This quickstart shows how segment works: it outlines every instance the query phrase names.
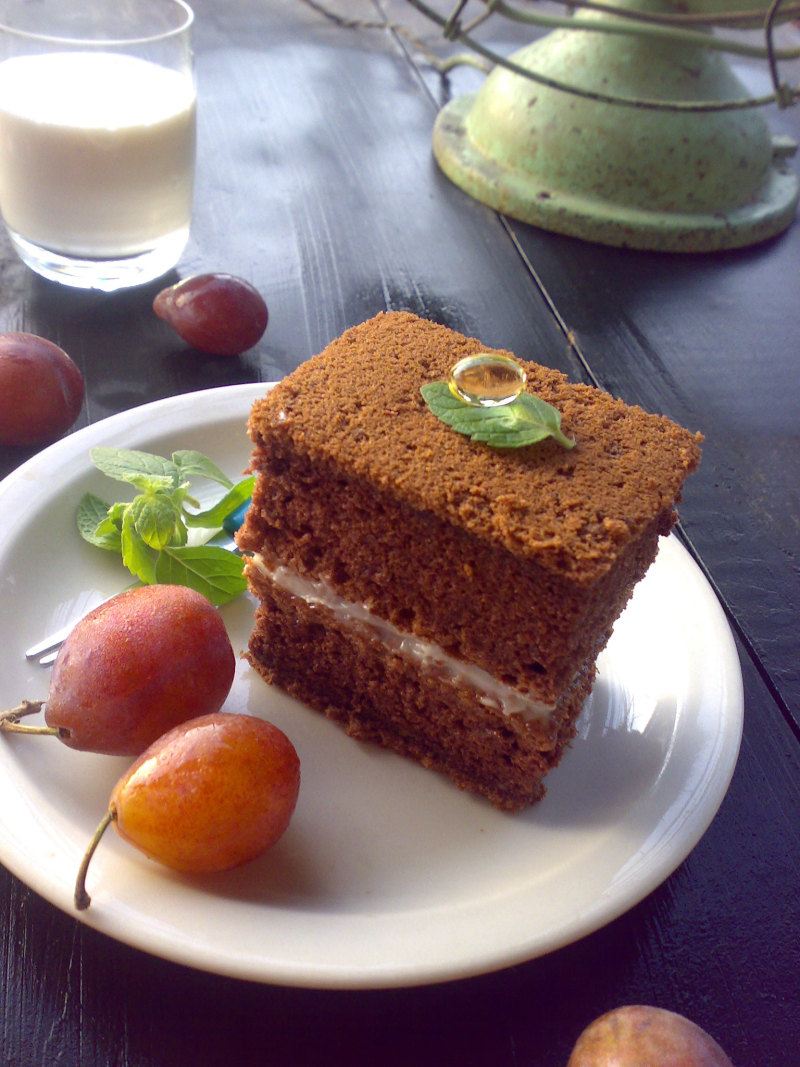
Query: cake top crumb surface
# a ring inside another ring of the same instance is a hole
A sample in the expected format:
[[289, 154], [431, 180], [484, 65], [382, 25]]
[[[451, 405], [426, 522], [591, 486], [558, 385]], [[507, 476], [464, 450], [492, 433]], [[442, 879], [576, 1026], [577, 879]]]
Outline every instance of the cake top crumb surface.
[[571, 383], [562, 373], [520, 360], [528, 375], [527, 389], [561, 411], [563, 432], [577, 440], [570, 451], [551, 439], [518, 449], [493, 449], [453, 431], [429, 411], [419, 391], [424, 383], [445, 380], [456, 361], [480, 351], [493, 351], [478, 341], [407, 312], [387, 312], [348, 330], [317, 355], [300, 366], [253, 406], [249, 422], [250, 435], [257, 445], [281, 438], [310, 459], [331, 462], [346, 476], [365, 479], [407, 503], [462, 526], [470, 534], [503, 545], [509, 552], [592, 579], [608, 568], [628, 542], [678, 500], [684, 480], [699, 464], [701, 435], [687, 431], [665, 417], [648, 414], [590, 386]]

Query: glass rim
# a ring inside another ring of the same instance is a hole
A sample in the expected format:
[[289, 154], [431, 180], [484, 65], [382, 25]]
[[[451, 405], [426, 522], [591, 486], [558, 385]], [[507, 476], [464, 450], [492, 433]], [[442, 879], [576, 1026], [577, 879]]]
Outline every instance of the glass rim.
[[148, 44], [168, 40], [186, 33], [193, 25], [195, 17], [193, 10], [185, 0], [163, 0], [183, 12], [183, 17], [178, 25], [157, 32], [105, 38], [101, 39], [84, 37], [78, 34], [71, 36], [61, 33], [51, 33], [13, 26], [6, 21], [6, 13], [0, 7], [0, 32], [20, 38], [38, 42], [87, 49], [98, 49]]

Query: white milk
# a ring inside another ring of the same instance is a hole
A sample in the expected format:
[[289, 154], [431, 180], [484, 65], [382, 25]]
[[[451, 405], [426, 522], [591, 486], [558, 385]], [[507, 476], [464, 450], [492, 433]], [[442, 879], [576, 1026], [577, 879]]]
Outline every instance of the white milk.
[[87, 258], [134, 256], [154, 246], [160, 238], [189, 228], [195, 155], [195, 98], [191, 77], [125, 54], [79, 52], [21, 56], [0, 62], [0, 209], [8, 227], [29, 242], [64, 255]]

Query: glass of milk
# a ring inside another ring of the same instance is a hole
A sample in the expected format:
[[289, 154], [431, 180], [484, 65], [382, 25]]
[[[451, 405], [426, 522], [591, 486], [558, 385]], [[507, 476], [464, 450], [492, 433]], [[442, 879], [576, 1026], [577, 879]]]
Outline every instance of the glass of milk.
[[181, 0], [0, 0], [0, 209], [11, 240], [21, 259], [38, 274], [72, 286], [110, 291], [156, 279], [175, 265], [188, 239], [194, 176], [196, 129], [196, 100], [191, 39], [193, 13]]

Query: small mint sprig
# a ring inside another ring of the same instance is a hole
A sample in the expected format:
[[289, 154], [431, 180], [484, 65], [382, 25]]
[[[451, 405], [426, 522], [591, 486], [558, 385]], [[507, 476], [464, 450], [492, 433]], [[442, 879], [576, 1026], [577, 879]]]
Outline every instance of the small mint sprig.
[[[251, 475], [235, 484], [207, 457], [194, 450], [177, 451], [169, 459], [146, 452], [102, 447], [90, 450], [90, 457], [95, 466], [110, 478], [133, 486], [139, 492], [132, 500], [109, 504], [93, 494], [86, 494], [78, 504], [77, 523], [80, 534], [90, 544], [121, 555], [124, 565], [143, 584], [167, 583], [185, 585], [202, 593], [218, 607], [246, 590], [242, 559], [228, 549], [209, 544], [188, 545], [189, 529], [196, 529], [209, 536], [246, 502], [252, 493], [254, 480]], [[192, 478], [201, 478], [222, 486], [224, 494], [212, 507], [203, 510], [191, 492]]]
[[470, 403], [455, 396], [447, 382], [434, 382], [421, 386], [421, 392], [426, 404], [434, 415], [453, 429], [473, 440], [495, 448], [516, 448], [534, 444], [552, 436], [565, 449], [572, 449], [576, 442], [561, 431], [561, 413], [539, 397], [523, 392], [513, 402], [495, 406], [483, 406]]

